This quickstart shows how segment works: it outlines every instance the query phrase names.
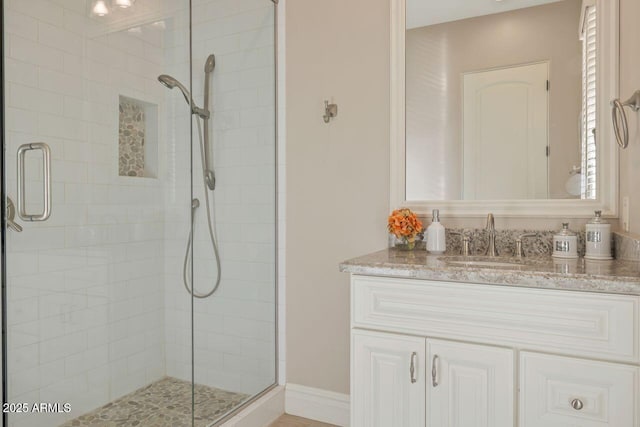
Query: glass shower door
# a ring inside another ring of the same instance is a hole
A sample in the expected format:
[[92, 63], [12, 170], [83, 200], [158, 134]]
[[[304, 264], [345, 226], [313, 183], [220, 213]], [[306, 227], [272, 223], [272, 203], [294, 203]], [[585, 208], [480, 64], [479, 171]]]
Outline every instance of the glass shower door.
[[276, 241], [275, 22], [277, 6], [273, 0], [214, 1], [203, 0], [0, 0], [4, 15], [3, 36], [4, 130], [3, 199], [7, 205], [3, 298], [6, 319], [5, 366], [5, 426], [210, 426], [276, 384]]
[[[210, 292], [217, 281], [219, 272], [207, 224], [209, 220], [205, 204], [208, 191], [211, 217], [219, 250], [221, 281], [214, 294], [206, 298], [193, 298], [193, 370], [195, 388], [194, 411], [196, 420], [222, 416], [276, 383], [276, 199], [275, 56], [276, 52], [275, 23], [277, 7], [272, 0], [245, 0], [224, 6], [222, 2], [194, 0], [192, 17], [192, 77], [194, 98], [197, 105], [204, 105], [206, 92], [204, 67], [209, 56], [216, 55], [209, 96], [211, 108], [209, 156], [216, 176], [216, 189], [210, 192], [202, 175], [198, 128], [194, 126], [193, 143], [193, 197], [201, 201], [194, 218], [194, 287], [199, 294]], [[186, 333], [186, 329], [171, 331], [177, 336]], [[211, 400], [218, 400], [222, 404], [210, 405]], [[171, 288], [178, 293], [183, 289]]]
[[[168, 72], [188, 83], [190, 70], [189, 44], [190, 13], [188, 0], [155, 1], [5, 0], [3, 33], [5, 107], [3, 193], [9, 206], [6, 240], [6, 280], [4, 284], [6, 314], [6, 389], [5, 426], [129, 425], [192, 425], [192, 375], [176, 380], [167, 377], [168, 346], [167, 330], [178, 325], [191, 325], [192, 311], [167, 316], [165, 287], [181, 283], [169, 281], [182, 267], [182, 260], [174, 265], [175, 248], [167, 243], [175, 235], [186, 236], [190, 228], [191, 179], [190, 155], [191, 117], [183, 102], [158, 82], [158, 75]], [[189, 306], [190, 296], [185, 292], [174, 297]], [[189, 335], [177, 339], [190, 342]]]

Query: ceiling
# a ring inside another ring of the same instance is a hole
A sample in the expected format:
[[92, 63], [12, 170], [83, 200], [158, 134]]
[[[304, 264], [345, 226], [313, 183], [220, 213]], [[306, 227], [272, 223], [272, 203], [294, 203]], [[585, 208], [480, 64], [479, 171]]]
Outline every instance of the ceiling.
[[407, 28], [409, 29], [473, 17], [494, 14], [524, 8], [562, 1], [563, 0], [504, 0], [500, 1], [494, 0], [407, 0]]

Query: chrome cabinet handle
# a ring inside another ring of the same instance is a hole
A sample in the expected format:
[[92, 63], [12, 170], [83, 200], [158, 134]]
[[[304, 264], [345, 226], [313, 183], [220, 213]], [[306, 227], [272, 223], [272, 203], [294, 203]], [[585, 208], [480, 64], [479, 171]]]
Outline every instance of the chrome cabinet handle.
[[410, 377], [411, 383], [415, 383], [417, 382], [416, 371], [417, 358], [417, 354], [418, 353], [414, 352], [411, 354], [410, 369]]
[[579, 410], [583, 409], [584, 405], [582, 401], [581, 400], [576, 398], [571, 401], [571, 405], [573, 409], [578, 410]]
[[[17, 167], [18, 175], [17, 212], [20, 218], [26, 221], [44, 221], [48, 219], [51, 213], [51, 152], [50, 147], [45, 143], [39, 142], [21, 145], [18, 149], [17, 155], [18, 161]], [[30, 214], [26, 212], [25, 201], [25, 160], [26, 152], [32, 150], [41, 150], [43, 153], [43, 193], [44, 197], [42, 213], [36, 214]]]
[[437, 375], [437, 367], [438, 355], [434, 355], [432, 361], [432, 369], [431, 373], [432, 377], [432, 384], [433, 388], [438, 386]]

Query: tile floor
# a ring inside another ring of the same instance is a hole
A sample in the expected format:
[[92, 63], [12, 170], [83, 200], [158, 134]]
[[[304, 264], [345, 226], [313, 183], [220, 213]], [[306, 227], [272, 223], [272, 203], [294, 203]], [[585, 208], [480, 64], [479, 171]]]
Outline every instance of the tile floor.
[[[59, 427], [83, 427], [87, 426], [102, 427], [190, 427], [192, 403], [191, 398], [191, 383], [173, 378], [168, 377], [151, 384], [95, 410], [67, 422]], [[234, 393], [201, 385], [195, 385], [195, 427], [205, 427], [250, 396]]]
[[291, 415], [285, 414], [273, 423], [270, 427], [337, 427], [333, 425], [307, 419]]

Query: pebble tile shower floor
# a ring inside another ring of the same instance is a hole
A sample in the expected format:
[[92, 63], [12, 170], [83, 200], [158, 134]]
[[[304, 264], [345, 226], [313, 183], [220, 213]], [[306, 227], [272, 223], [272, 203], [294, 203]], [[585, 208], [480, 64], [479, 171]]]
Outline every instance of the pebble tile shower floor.
[[[186, 427], [191, 426], [191, 415], [192, 403], [190, 382], [168, 377], [135, 391], [93, 411], [65, 423], [60, 427], [128, 427], [132, 426], [149, 427]], [[205, 427], [249, 397], [248, 395], [230, 392], [206, 386], [195, 384], [195, 421], [194, 426]]]

